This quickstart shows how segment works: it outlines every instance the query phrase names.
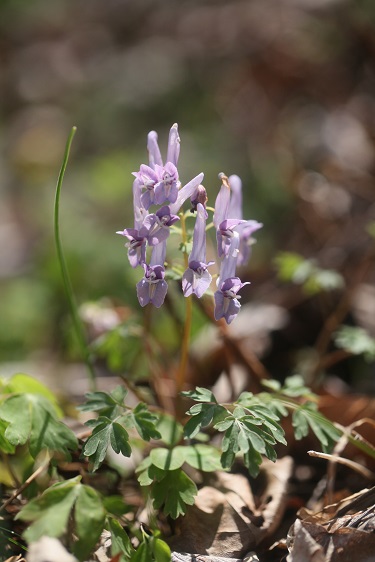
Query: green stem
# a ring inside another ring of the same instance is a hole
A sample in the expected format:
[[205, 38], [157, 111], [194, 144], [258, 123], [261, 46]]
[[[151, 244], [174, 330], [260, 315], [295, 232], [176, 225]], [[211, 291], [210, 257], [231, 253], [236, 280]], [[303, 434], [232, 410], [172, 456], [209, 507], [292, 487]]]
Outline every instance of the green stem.
[[[176, 380], [176, 387], [177, 393], [181, 392], [183, 389], [185, 381], [189, 347], [192, 321], [192, 298], [190, 296], [185, 298], [186, 305], [185, 322], [182, 343], [180, 364]], [[186, 217], [182, 212], [180, 216], [181, 221], [182, 239], [183, 244], [186, 244], [187, 240], [186, 225]], [[186, 252], [184, 252], [185, 269], [188, 269], [188, 256]]]
[[62, 164], [57, 181], [54, 208], [54, 232], [56, 248], [64, 286], [69, 305], [74, 327], [81, 352], [83, 358], [87, 367], [92, 389], [96, 390], [96, 377], [91, 360], [87, 345], [84, 329], [78, 311], [63, 251], [61, 242], [60, 233], [59, 208], [60, 202], [60, 193], [69, 157], [72, 142], [77, 129], [73, 127], [69, 135], [66, 145]]

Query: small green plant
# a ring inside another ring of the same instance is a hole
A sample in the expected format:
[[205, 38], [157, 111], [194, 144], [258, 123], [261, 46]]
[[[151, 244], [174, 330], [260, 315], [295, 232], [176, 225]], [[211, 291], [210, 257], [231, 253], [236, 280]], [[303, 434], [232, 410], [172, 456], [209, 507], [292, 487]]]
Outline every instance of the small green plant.
[[[172, 555], [158, 528], [158, 513], [173, 520], [185, 515], [198, 493], [197, 474], [231, 470], [235, 462], [242, 462], [251, 477], [257, 477], [264, 457], [276, 462], [278, 446], [287, 445], [281, 419], [291, 414], [295, 438], [300, 440], [312, 430], [326, 453], [345, 431], [319, 413], [316, 396], [305, 386], [303, 378], [297, 375], [286, 378], [284, 383], [268, 379], [262, 381], [264, 389], [256, 394], [244, 391], [231, 403], [221, 403], [208, 387], [184, 390], [193, 317], [192, 296], [202, 300], [204, 309], [225, 329], [237, 316], [241, 308], [238, 292], [245, 285], [236, 274], [236, 266], [245, 264], [251, 255], [252, 234], [262, 226], [259, 222], [242, 220], [241, 181], [237, 176], [220, 175], [221, 185], [214, 209], [209, 207], [201, 173], [182, 188], [177, 169], [180, 141], [175, 124], [170, 133], [166, 164], [162, 161], [155, 131], [148, 136], [149, 165], [143, 165], [135, 175], [133, 190], [134, 227], [118, 232], [125, 237], [130, 266], [142, 269], [143, 276], [137, 284], [137, 296], [141, 306], [161, 308], [166, 298], [169, 283], [181, 282], [186, 304], [184, 323], [179, 332], [182, 338], [180, 363], [175, 371], [173, 403], [184, 399], [185, 413], [175, 408], [176, 415], [167, 412], [162, 403], [162, 392], [152, 385], [147, 389], [137, 386], [138, 381], [157, 379], [159, 373], [152, 350], [151, 311], [147, 311], [145, 327], [133, 320], [121, 323], [102, 335], [89, 347], [75, 301], [61, 244], [59, 222], [59, 204], [61, 188], [75, 129], [69, 137], [57, 185], [55, 205], [55, 239], [62, 276], [82, 353], [93, 389], [77, 410], [94, 415], [86, 423], [87, 431], [82, 444], [62, 420], [62, 412], [55, 397], [45, 386], [26, 375], [18, 374], [0, 384], [0, 451], [3, 459], [2, 482], [18, 489], [2, 507], [23, 493], [26, 502], [16, 517], [28, 525], [23, 536], [27, 543], [46, 535], [64, 539], [71, 552], [82, 562], [91, 556], [104, 529], [111, 535], [111, 556], [125, 562], [168, 562]], [[151, 532], [137, 522], [137, 510], [119, 495], [102, 495], [86, 477], [113, 463], [113, 454], [141, 459], [133, 471], [150, 512]], [[283, 253], [277, 257], [279, 279], [300, 284], [309, 295], [344, 286], [342, 278], [336, 271], [320, 269], [313, 260], [305, 260], [297, 254]], [[374, 341], [363, 333], [345, 327], [335, 334], [336, 345], [354, 353], [374, 354]], [[106, 358], [113, 370], [123, 371], [124, 384], [109, 392], [97, 391], [94, 358]], [[213, 303], [209, 267], [214, 264], [206, 260], [206, 232], [215, 229], [219, 268]], [[172, 234], [180, 237], [181, 264], [167, 259], [166, 242]], [[82, 474], [65, 479], [61, 466], [72, 455], [79, 459]], [[349, 440], [373, 456], [372, 448], [347, 434]], [[48, 479], [41, 484], [36, 482], [42, 468], [34, 468], [41, 460]], [[195, 214], [194, 228], [189, 228], [186, 221]], [[191, 210], [182, 210], [183, 203], [190, 199]], [[207, 223], [209, 212], [214, 212], [212, 222]]]

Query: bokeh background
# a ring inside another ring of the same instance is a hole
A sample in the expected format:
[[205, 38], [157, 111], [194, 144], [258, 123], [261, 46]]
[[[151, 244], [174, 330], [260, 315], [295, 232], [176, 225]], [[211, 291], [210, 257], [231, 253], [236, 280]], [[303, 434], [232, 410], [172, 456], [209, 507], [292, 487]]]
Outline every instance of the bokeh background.
[[[350, 284], [374, 243], [366, 228], [375, 218], [374, 157], [375, 121], [375, 3], [371, 0], [53, 0], [2, 0], [0, 4], [0, 143], [0, 360], [6, 373], [26, 361], [29, 373], [37, 375], [42, 362], [70, 362], [77, 358], [70, 342], [71, 327], [53, 242], [53, 202], [56, 181], [67, 136], [73, 124], [78, 127], [62, 193], [61, 210], [63, 244], [78, 302], [82, 303], [107, 298], [127, 314], [137, 306], [134, 286], [140, 275], [128, 267], [123, 241], [115, 232], [131, 225], [131, 173], [147, 160], [146, 132], [157, 129], [161, 147], [166, 147], [168, 131], [173, 122], [179, 123], [181, 142], [180, 175], [185, 182], [203, 170], [211, 204], [219, 187], [218, 172], [241, 175], [245, 189], [245, 216], [264, 222], [246, 278], [252, 281], [252, 287], [244, 292], [244, 302], [263, 298], [288, 307], [288, 299], [276, 284], [273, 259], [279, 250], [292, 250], [317, 259], [321, 266], [339, 270]], [[360, 282], [356, 321], [375, 331], [375, 299], [373, 285], [373, 268], [369, 267]], [[306, 343], [317, 335], [302, 332], [304, 324], [311, 326], [310, 315], [296, 329]]]

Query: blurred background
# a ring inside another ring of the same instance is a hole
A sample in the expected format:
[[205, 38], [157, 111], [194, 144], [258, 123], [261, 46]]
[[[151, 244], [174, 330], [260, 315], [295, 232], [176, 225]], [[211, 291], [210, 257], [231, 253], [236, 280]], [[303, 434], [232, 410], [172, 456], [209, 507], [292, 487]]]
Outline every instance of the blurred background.
[[[71, 341], [71, 326], [53, 241], [53, 206], [55, 186], [67, 136], [73, 124], [78, 127], [63, 188], [61, 203], [61, 227], [64, 248], [78, 302], [102, 302], [107, 315], [100, 314], [101, 322], [116, 323], [116, 318], [141, 314], [136, 300], [135, 285], [141, 274], [129, 268], [122, 239], [114, 233], [132, 224], [131, 173], [147, 162], [146, 135], [152, 129], [158, 130], [161, 149], [165, 151], [170, 126], [177, 121], [181, 138], [180, 177], [184, 183], [203, 170], [211, 205], [219, 187], [218, 172], [241, 175], [244, 184], [245, 216], [263, 222], [250, 267], [241, 277], [252, 281], [241, 302], [270, 302], [294, 314], [298, 321], [276, 346], [299, 348], [315, 341], [323, 317], [331, 311], [335, 298], [326, 298], [318, 303], [306, 296], [296, 299], [295, 287], [281, 288], [276, 280], [273, 260], [278, 251], [292, 251], [316, 260], [320, 267], [339, 271], [349, 285], [354, 282], [356, 293], [350, 319], [375, 334], [375, 304], [372, 226], [375, 220], [374, 154], [375, 126], [375, 3], [371, 0], [91, 0], [1, 0], [0, 5], [0, 198], [0, 359], [4, 373], [22, 368], [37, 376], [48, 366], [76, 361], [77, 354]], [[298, 316], [298, 306], [303, 305], [303, 316]]]

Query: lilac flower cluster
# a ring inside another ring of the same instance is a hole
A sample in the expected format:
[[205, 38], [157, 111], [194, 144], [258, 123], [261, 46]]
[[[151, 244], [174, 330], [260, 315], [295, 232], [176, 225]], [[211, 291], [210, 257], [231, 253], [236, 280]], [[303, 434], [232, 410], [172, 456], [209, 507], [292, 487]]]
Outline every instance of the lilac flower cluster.
[[[168, 288], [165, 278], [165, 269], [166, 247], [171, 228], [180, 218], [178, 214], [186, 200], [190, 198], [192, 212], [196, 212], [192, 249], [188, 259], [188, 266], [182, 277], [182, 289], [185, 297], [195, 294], [199, 299], [206, 292], [212, 281], [208, 268], [215, 263], [206, 259], [206, 222], [208, 217], [206, 208], [207, 196], [202, 183], [204, 175], [200, 173], [182, 188], [177, 167], [180, 149], [180, 141], [177, 124], [170, 129], [166, 161], [164, 165], [159, 148], [157, 134], [154, 130], [149, 133], [147, 146], [149, 157], [149, 165], [142, 164], [139, 171], [134, 174], [133, 190], [134, 228], [127, 228], [117, 233], [127, 238], [128, 259], [132, 267], [142, 266], [145, 275], [137, 284], [137, 296], [142, 307], [150, 303], [159, 308], [163, 304]], [[236, 176], [232, 176], [228, 179], [224, 174], [220, 174], [222, 185], [216, 200], [213, 222], [216, 229], [218, 254], [221, 261], [220, 273], [217, 283], [218, 289], [215, 294], [215, 319], [225, 318], [228, 324], [235, 318], [240, 308], [238, 292], [245, 284], [235, 275], [236, 265], [245, 265], [250, 256], [250, 246], [253, 241], [252, 234], [262, 226], [258, 221], [246, 221], [242, 219], [242, 188], [240, 179]]]

